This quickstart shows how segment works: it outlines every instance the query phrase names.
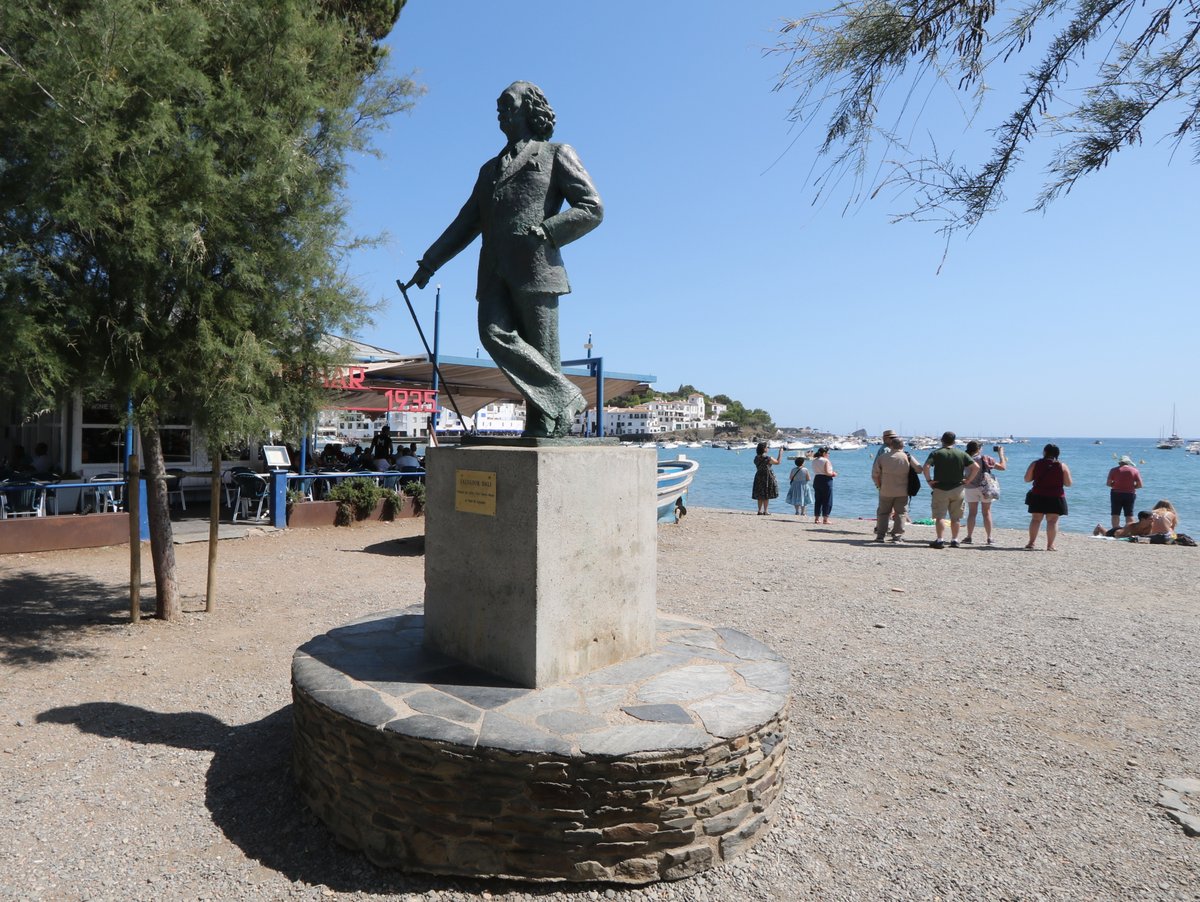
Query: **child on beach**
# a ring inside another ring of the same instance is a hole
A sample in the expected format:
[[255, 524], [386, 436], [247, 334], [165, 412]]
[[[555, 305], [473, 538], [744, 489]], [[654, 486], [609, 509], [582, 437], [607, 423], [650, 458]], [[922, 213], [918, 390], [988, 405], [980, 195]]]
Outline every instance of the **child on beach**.
[[811, 475], [805, 467], [806, 458], [802, 455], [792, 458], [796, 465], [791, 472], [789, 489], [786, 498], [786, 502], [794, 506], [796, 514], [802, 516], [806, 515], [807, 508], [812, 502], [812, 494], [810, 485]]

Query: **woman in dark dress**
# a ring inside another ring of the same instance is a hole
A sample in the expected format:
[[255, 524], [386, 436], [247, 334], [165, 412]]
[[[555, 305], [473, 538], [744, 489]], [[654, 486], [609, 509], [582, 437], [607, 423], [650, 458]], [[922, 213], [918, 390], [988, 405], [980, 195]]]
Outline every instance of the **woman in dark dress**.
[[782, 444], [775, 459], [770, 458], [767, 452], [768, 446], [766, 442], [760, 442], [756, 447], [756, 454], [754, 461], [756, 469], [752, 489], [752, 498], [758, 502], [758, 515], [767, 515], [769, 500], [779, 496], [777, 480], [772, 467], [781, 463], [783, 450]]
[[1058, 517], [1067, 515], [1068, 509], [1064, 489], [1072, 484], [1069, 468], [1059, 460], [1060, 449], [1055, 444], [1048, 444], [1044, 447], [1043, 458], [1032, 462], [1025, 473], [1024, 481], [1033, 484], [1025, 499], [1031, 518], [1029, 529], [1029, 540], [1025, 548], [1030, 550], [1034, 548], [1043, 517], [1047, 525], [1047, 551], [1054, 551]]

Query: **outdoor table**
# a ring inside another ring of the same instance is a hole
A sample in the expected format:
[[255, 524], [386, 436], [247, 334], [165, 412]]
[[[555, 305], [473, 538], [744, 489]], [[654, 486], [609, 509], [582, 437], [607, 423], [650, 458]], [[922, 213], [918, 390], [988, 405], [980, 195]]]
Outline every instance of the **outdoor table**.
[[[43, 487], [49, 501], [53, 504], [53, 514], [57, 515], [61, 514], [59, 491], [67, 489], [80, 489], [79, 502], [83, 500], [90, 491], [93, 497], [93, 509], [98, 511], [102, 506], [99, 499], [99, 492], [113, 487], [124, 486], [126, 480], [118, 479], [107, 480], [73, 480], [43, 481], [38, 483]], [[76, 511], [82, 510], [82, 503], [76, 503]]]

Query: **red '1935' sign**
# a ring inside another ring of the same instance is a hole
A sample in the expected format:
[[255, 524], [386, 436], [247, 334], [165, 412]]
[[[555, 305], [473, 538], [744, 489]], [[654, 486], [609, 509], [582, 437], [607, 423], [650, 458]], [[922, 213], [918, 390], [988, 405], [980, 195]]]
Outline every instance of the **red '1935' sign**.
[[437, 411], [437, 391], [416, 389], [389, 389], [385, 392], [389, 411], [414, 412], [424, 412], [433, 413]]
[[365, 385], [366, 371], [363, 366], [350, 366], [336, 371], [334, 375], [326, 375], [322, 381], [325, 388], [335, 390], [370, 393], [372, 399], [384, 395], [386, 405], [379, 405], [378, 402], [343, 406], [339, 409], [378, 410], [382, 407], [388, 411], [422, 413], [437, 413], [438, 391], [423, 389], [383, 389]]

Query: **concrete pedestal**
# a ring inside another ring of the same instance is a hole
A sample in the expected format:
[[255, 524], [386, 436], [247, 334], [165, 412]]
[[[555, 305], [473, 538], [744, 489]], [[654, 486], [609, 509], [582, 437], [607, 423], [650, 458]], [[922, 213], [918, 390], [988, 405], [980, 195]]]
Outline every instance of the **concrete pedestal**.
[[655, 639], [656, 530], [655, 502], [656, 456], [651, 449], [600, 446], [504, 447], [430, 448], [427, 454], [425, 644], [429, 648], [528, 688], [541, 688], [650, 651]]

